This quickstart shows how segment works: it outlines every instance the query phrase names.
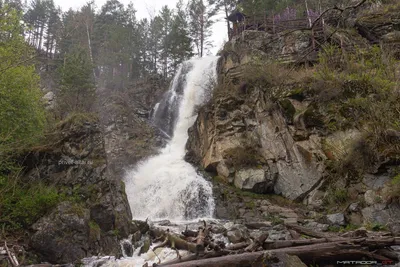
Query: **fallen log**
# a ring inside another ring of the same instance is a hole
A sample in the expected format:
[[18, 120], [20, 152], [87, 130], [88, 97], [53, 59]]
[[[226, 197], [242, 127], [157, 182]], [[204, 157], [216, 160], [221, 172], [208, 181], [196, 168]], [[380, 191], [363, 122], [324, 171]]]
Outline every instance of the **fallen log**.
[[[357, 258], [355, 259], [365, 256], [375, 259], [388, 259], [387, 257], [361, 250], [362, 248], [361, 244], [350, 243], [336, 242], [316, 244], [294, 247], [290, 247], [272, 250], [231, 255], [215, 258], [202, 259], [174, 264], [167, 262], [158, 266], [183, 267], [239, 267], [252, 266], [253, 263], [258, 262], [272, 253], [281, 253], [298, 256], [302, 261], [309, 262], [332, 258], [336, 258], [345, 259], [346, 257]], [[392, 242], [387, 241], [389, 246], [392, 245], [400, 244], [400, 238], [392, 238]]]
[[184, 240], [177, 235], [169, 233], [167, 233], [167, 238], [171, 246], [171, 248], [173, 248], [190, 251], [190, 252], [195, 253], [197, 252], [196, 244], [191, 242], [188, 242]]
[[241, 242], [239, 243], [233, 244], [226, 246], [226, 249], [229, 250], [236, 250], [243, 249], [250, 245], [248, 242]]
[[171, 260], [165, 263], [153, 265], [153, 267], [155, 266], [156, 267], [168, 266], [177, 264], [181, 264], [187, 262], [194, 261], [202, 259], [205, 260], [203, 259], [215, 258], [227, 255], [231, 254], [229, 253], [231, 252], [224, 250], [220, 250], [222, 251], [214, 251], [206, 253], [205, 254], [201, 256], [193, 254], [183, 257], [179, 259], [178, 258], [173, 260]]
[[375, 249], [382, 248], [395, 245], [400, 245], [400, 238], [359, 238], [353, 239], [347, 238], [337, 237], [335, 238], [330, 238], [310, 239], [288, 240], [269, 241], [265, 241], [263, 247], [266, 250], [270, 250], [283, 248], [309, 245], [325, 243], [351, 243], [358, 244], [362, 246], [367, 247], [371, 249]]
[[245, 248], [245, 251], [248, 252], [252, 252], [257, 251], [261, 246], [262, 248], [263, 244], [268, 237], [270, 235], [266, 232], [267, 233], [264, 233], [259, 236], [254, 240], [253, 241], [250, 245]]
[[397, 261], [399, 260], [399, 257], [397, 253], [392, 250], [388, 249], [380, 249], [376, 251], [376, 254], [378, 254], [386, 257], [392, 260]]
[[293, 230], [297, 232], [311, 237], [322, 238], [326, 238], [331, 237], [331, 235], [314, 231], [308, 228], [294, 224], [285, 224], [286, 227]]

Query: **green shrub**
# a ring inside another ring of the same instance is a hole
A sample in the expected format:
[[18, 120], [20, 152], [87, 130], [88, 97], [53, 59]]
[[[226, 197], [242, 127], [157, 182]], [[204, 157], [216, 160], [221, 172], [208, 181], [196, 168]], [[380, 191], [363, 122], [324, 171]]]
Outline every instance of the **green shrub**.
[[22, 20], [22, 13], [5, 4], [0, 10], [0, 74], [0, 173], [9, 172], [13, 164], [12, 157], [18, 150], [34, 143], [42, 136], [46, 118], [44, 106], [41, 99], [42, 95], [39, 84], [39, 76], [36, 72], [33, 60], [35, 52], [25, 41], [21, 33], [26, 30], [21, 22]]
[[328, 188], [328, 193], [324, 200], [323, 200], [325, 205], [332, 205], [337, 206], [343, 204], [347, 202], [349, 198], [348, 191], [344, 188], [333, 188], [335, 189], [330, 188], [329, 190]]
[[31, 225], [57, 205], [61, 201], [66, 198], [63, 194], [59, 194], [56, 188], [52, 186], [47, 186], [41, 183], [33, 184], [27, 184], [23, 185], [15, 180], [5, 176], [0, 176], [0, 224], [3, 228], [13, 230], [27, 227]]

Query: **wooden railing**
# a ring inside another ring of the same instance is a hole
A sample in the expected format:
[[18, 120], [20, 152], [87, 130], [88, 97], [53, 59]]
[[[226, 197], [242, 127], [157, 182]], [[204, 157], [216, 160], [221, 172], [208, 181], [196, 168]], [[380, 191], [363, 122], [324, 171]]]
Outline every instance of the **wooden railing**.
[[[238, 27], [236, 32], [234, 32], [234, 35], [238, 35], [245, 30], [252, 30], [265, 31], [274, 34], [284, 31], [288, 30], [307, 29], [307, 28], [311, 29], [310, 21], [306, 18], [302, 19], [287, 20], [283, 20], [276, 22], [273, 19], [265, 17], [246, 17], [242, 22], [238, 23]], [[322, 30], [322, 23], [316, 23], [312, 29], [317, 30]]]

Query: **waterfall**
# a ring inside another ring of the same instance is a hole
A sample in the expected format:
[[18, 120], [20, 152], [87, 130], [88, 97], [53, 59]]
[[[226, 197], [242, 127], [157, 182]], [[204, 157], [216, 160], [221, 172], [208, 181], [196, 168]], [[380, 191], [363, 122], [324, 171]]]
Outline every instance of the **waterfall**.
[[153, 121], [161, 130], [172, 136], [165, 148], [161, 150], [159, 154], [142, 162], [134, 169], [127, 173], [125, 178], [126, 190], [134, 219], [159, 219], [186, 220], [204, 217], [212, 217], [215, 205], [213, 197], [211, 184], [198, 174], [193, 166], [184, 160], [185, 148], [188, 137], [188, 130], [194, 123], [197, 117], [196, 108], [209, 99], [212, 83], [216, 78], [216, 69], [217, 57], [207, 57], [188, 61], [182, 65], [173, 80], [170, 88], [161, 101], [156, 106], [153, 111]]

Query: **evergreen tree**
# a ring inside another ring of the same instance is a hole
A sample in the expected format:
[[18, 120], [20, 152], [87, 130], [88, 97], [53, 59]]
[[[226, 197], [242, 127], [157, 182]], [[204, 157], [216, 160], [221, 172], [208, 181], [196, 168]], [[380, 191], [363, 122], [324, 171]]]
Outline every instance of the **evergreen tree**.
[[209, 6], [206, 6], [203, 0], [190, 0], [188, 7], [190, 20], [190, 33], [196, 49], [198, 56], [203, 57], [203, 56], [207, 49], [211, 47], [211, 42], [208, 40], [211, 35], [211, 29], [212, 23], [211, 17], [213, 14], [209, 8]]
[[166, 79], [168, 78], [170, 63], [171, 65], [171, 59], [170, 54], [171, 50], [172, 38], [175, 38], [171, 34], [172, 29], [172, 25], [173, 19], [172, 12], [167, 6], [163, 6], [160, 12], [159, 19], [160, 17], [160, 28], [161, 26], [160, 33], [160, 57], [162, 68], [162, 76]]
[[[218, 12], [222, 10], [224, 12], [225, 18], [227, 18], [237, 7], [237, 1], [235, 0], [208, 0], [208, 4], [212, 7], [211, 14], [213, 16], [214, 16], [219, 13]], [[227, 32], [229, 32], [231, 28], [230, 23], [230, 21], [226, 19], [227, 26]]]
[[85, 49], [76, 49], [65, 56], [64, 60], [64, 64], [60, 71], [61, 81], [60, 80], [61, 88], [61, 101], [59, 101], [60, 107], [62, 111], [62, 117], [72, 112], [90, 112], [94, 101], [95, 86], [92, 74], [93, 67]]
[[187, 20], [187, 14], [183, 8], [183, 4], [182, 0], [177, 3], [176, 12], [173, 18], [171, 31], [169, 35], [170, 35], [170, 49], [169, 53], [172, 61], [171, 66], [171, 74], [173, 75], [176, 71], [179, 64], [193, 56], [193, 53], [191, 45], [192, 41], [189, 34], [189, 24]]

